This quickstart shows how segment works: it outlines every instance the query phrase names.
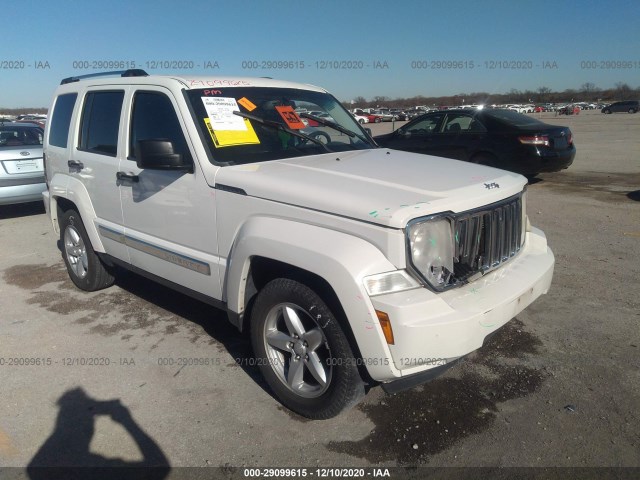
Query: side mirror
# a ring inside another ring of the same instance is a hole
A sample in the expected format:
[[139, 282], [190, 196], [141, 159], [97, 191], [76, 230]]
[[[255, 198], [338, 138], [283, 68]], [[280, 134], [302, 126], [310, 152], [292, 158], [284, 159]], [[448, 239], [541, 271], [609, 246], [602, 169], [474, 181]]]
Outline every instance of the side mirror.
[[135, 151], [136, 163], [139, 168], [144, 169], [171, 170], [180, 170], [193, 172], [193, 165], [191, 161], [185, 161], [182, 154], [175, 153], [174, 146], [170, 140], [164, 139], [148, 139], [138, 141], [135, 146]]

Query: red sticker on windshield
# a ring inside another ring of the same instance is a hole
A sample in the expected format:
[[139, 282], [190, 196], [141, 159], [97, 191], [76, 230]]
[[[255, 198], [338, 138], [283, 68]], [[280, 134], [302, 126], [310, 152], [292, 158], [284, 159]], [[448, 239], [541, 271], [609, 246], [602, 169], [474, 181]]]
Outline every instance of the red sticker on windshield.
[[294, 110], [292, 106], [275, 106], [276, 109], [283, 119], [289, 128], [294, 129], [301, 129], [305, 128], [305, 125], [297, 114]]

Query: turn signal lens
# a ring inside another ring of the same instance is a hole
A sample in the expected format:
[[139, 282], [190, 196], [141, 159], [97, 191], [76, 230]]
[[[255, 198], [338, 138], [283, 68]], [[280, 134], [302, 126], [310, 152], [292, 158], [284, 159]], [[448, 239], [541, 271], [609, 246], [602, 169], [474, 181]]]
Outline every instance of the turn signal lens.
[[384, 312], [376, 310], [376, 314], [381, 326], [386, 340], [389, 345], [394, 345], [394, 337], [390, 320], [388, 315]]
[[420, 284], [403, 270], [399, 270], [375, 275], [369, 276], [364, 279], [364, 286], [369, 296], [380, 295], [390, 293], [403, 291], [420, 287]]

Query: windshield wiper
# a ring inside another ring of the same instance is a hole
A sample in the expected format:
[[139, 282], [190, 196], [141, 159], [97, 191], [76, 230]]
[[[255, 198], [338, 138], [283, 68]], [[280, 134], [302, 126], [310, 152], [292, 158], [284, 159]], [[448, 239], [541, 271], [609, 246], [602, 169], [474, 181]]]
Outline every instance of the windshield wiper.
[[280, 130], [297, 137], [302, 138], [306, 140], [314, 143], [321, 146], [329, 153], [333, 153], [334, 152], [330, 149], [323, 143], [317, 139], [292, 129], [288, 128], [281, 124], [277, 122], [269, 120], [264, 119], [254, 115], [245, 113], [238, 111], [233, 111], [233, 114], [251, 120], [255, 121], [261, 124], [275, 129]]
[[335, 123], [304, 112], [299, 114], [300, 117], [309, 119], [317, 122], [323, 125], [327, 126], [347, 135], [353, 138], [356, 134], [350, 130], [347, 129]]
[[362, 140], [366, 143], [369, 143], [367, 139], [356, 133], [334, 122], [303, 112], [299, 114], [300, 117], [309, 119], [336, 130], [347, 135], [352, 138], [357, 136], [358, 138]]

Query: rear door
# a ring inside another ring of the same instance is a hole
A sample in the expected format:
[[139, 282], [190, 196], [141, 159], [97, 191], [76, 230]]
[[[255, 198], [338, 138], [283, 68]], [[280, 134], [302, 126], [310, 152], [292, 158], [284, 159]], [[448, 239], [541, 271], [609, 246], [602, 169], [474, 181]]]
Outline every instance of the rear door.
[[452, 112], [447, 114], [446, 118], [440, 130], [435, 136], [433, 143], [433, 148], [434, 154], [449, 158], [464, 160], [468, 160], [468, 153], [474, 150], [475, 146], [479, 144], [485, 132], [484, 128], [478, 121], [474, 120], [474, 113], [466, 112]]
[[[76, 143], [73, 147], [73, 156], [66, 161], [69, 175], [83, 185], [86, 192], [90, 192], [92, 206], [96, 216], [95, 223], [106, 253], [118, 258], [128, 261], [127, 247], [120, 241], [124, 231], [122, 214], [116, 177], [123, 152], [118, 150], [118, 139], [121, 134], [124, 98], [128, 87], [112, 87], [89, 88], [84, 95]], [[70, 189], [80, 195], [83, 189], [77, 186]], [[78, 199], [75, 204], [82, 205], [88, 202]]]

